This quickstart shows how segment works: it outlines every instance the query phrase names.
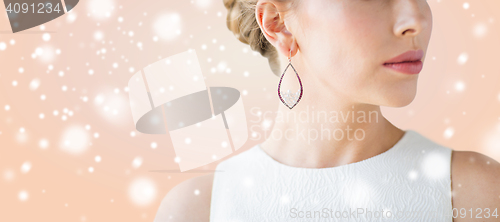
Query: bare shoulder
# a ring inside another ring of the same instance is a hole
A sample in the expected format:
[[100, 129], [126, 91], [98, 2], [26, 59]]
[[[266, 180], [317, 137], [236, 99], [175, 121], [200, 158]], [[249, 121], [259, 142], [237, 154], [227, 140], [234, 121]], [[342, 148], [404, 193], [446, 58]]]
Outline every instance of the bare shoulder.
[[455, 213], [457, 217], [454, 218], [454, 222], [469, 221], [500, 221], [500, 163], [489, 157], [480, 153], [471, 151], [452, 151], [451, 173], [452, 183], [452, 200], [453, 208], [456, 208]]
[[186, 221], [207, 222], [209, 221], [213, 174], [210, 174], [192, 178], [183, 182], [172, 188], [164, 198], [161, 203], [156, 215], [154, 222], [169, 222]]

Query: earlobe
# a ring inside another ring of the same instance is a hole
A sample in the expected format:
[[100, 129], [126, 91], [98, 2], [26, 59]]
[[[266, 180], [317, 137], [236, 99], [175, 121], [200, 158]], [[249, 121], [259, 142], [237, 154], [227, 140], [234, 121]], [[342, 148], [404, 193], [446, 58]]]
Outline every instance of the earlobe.
[[295, 55], [298, 51], [298, 45], [295, 38], [292, 37], [293, 39], [291, 46], [290, 51], [292, 57], [295, 56]]
[[284, 30], [283, 28], [283, 33], [287, 35], [291, 35], [291, 34], [286, 28], [286, 24]]
[[291, 37], [291, 43], [289, 43], [286, 45], [285, 45], [278, 49], [282, 51], [280, 52], [288, 58], [294, 57], [298, 51], [298, 46], [296, 42], [295, 38]]

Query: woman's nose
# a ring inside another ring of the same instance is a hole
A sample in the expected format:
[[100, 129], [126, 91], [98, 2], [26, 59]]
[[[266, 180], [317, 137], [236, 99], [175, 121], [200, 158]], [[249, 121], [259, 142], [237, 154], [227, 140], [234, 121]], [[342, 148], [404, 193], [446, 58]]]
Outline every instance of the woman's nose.
[[395, 0], [394, 3], [394, 11], [396, 19], [396, 22], [394, 26], [394, 34], [401, 37], [409, 37], [417, 36], [424, 29], [428, 28], [432, 20], [429, 8], [425, 0]]

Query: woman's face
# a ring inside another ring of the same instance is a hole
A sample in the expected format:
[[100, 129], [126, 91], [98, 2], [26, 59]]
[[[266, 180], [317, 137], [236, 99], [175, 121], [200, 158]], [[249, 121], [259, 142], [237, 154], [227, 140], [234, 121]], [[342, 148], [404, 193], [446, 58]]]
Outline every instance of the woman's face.
[[432, 29], [432, 16], [430, 8], [426, 0], [296, 0], [298, 4], [294, 11], [290, 21], [286, 21], [287, 28], [293, 35], [299, 48], [299, 53], [293, 58], [292, 62], [299, 62], [303, 72], [307, 72], [306, 78], [313, 78], [330, 93], [342, 94], [355, 102], [397, 107], [405, 106], [413, 100], [416, 93], [416, 89], [418, 74], [406, 74], [390, 69], [383, 65], [388, 60], [410, 50], [423, 50], [424, 54], [423, 62], [425, 57]]

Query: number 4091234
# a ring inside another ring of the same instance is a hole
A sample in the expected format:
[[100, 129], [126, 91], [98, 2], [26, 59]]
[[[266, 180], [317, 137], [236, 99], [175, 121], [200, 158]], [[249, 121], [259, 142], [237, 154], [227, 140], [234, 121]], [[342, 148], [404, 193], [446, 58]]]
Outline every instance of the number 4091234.
[[30, 5], [27, 3], [9, 3], [7, 7], [6, 6], [6, 11], [9, 13], [30, 13], [30, 9], [31, 9], [31, 13], [60, 13], [61, 11], [59, 4], [59, 3], [55, 4], [55, 8], [51, 3], [38, 3], [35, 7], [35, 2]]

